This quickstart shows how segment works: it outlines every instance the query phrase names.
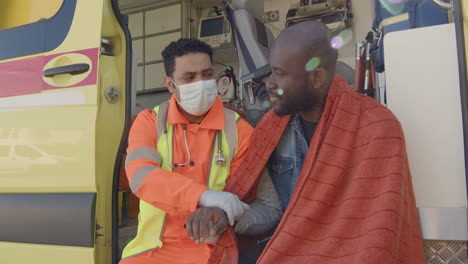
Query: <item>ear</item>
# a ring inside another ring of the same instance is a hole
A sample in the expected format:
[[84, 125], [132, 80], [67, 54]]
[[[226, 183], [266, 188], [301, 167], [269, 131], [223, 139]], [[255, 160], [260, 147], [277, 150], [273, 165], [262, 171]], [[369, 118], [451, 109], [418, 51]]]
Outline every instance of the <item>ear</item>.
[[315, 70], [308, 73], [308, 77], [309, 83], [311, 83], [313, 87], [317, 89], [322, 87], [326, 82], [327, 78], [327, 72], [324, 68], [320, 67]]
[[175, 86], [172, 81], [170, 77], [166, 76], [163, 77], [165, 78], [163, 78], [167, 88], [168, 88], [168, 89], [170, 93], [174, 94], [175, 90]]

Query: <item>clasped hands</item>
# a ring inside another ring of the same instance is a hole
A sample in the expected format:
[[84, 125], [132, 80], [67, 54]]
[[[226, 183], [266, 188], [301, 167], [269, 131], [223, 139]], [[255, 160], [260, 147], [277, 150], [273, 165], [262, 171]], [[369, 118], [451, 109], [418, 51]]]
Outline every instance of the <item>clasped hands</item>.
[[245, 211], [249, 209], [249, 206], [241, 201], [237, 196], [231, 193], [209, 190], [204, 192], [199, 200], [199, 208], [187, 218], [185, 225], [186, 230], [190, 238], [195, 241], [195, 243], [205, 242], [211, 244], [215, 244], [220, 236], [226, 229], [229, 225], [234, 226], [234, 223], [243, 215]]
[[214, 207], [201, 207], [189, 216], [186, 221], [185, 226], [187, 233], [191, 239], [195, 241], [196, 244], [203, 242], [210, 244], [215, 244], [222, 233], [227, 229], [228, 225], [228, 219], [224, 211], [218, 208]]

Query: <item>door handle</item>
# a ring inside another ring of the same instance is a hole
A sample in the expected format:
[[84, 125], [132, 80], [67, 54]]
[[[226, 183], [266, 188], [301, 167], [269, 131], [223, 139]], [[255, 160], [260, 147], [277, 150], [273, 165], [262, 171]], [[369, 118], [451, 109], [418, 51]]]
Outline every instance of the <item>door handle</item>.
[[75, 64], [71, 64], [71, 65], [57, 67], [48, 69], [43, 72], [44, 77], [54, 77], [55, 75], [66, 74], [76, 75], [84, 73], [88, 71], [90, 67], [88, 64], [84, 63], [79, 63]]

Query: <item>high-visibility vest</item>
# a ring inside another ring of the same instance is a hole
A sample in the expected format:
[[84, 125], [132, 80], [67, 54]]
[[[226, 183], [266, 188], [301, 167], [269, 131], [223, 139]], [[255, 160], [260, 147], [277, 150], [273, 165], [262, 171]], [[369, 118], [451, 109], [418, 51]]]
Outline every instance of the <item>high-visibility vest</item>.
[[[207, 184], [211, 190], [222, 191], [230, 172], [230, 167], [231, 161], [237, 151], [237, 122], [239, 115], [234, 111], [224, 108], [225, 129], [216, 132], [213, 149]], [[124, 249], [122, 255], [122, 259], [134, 256], [163, 246], [162, 239], [166, 217], [166, 213], [162, 210], [140, 199], [140, 210], [138, 218], [139, 222], [136, 236]], [[172, 169], [168, 164], [172, 163], [172, 147], [174, 126], [167, 123], [167, 117], [169, 106], [169, 101], [159, 105], [154, 108], [157, 118], [156, 122], [157, 136], [157, 149], [162, 158], [160, 167], [168, 171], [172, 171]], [[225, 164], [217, 164], [217, 157], [220, 147], [225, 157]]]

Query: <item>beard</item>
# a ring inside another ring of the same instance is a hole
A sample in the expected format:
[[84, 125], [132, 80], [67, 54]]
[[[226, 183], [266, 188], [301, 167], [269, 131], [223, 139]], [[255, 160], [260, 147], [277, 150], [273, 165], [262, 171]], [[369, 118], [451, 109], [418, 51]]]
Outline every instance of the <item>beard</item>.
[[279, 97], [279, 99], [273, 107], [273, 109], [276, 115], [281, 116], [289, 115], [309, 109], [311, 107], [312, 103], [313, 96], [309, 93], [307, 88], [309, 83], [305, 79], [301, 86], [294, 90]]
[[279, 102], [275, 104], [273, 108], [274, 113], [278, 116], [283, 116], [287, 115], [292, 114], [296, 111], [287, 105]]

